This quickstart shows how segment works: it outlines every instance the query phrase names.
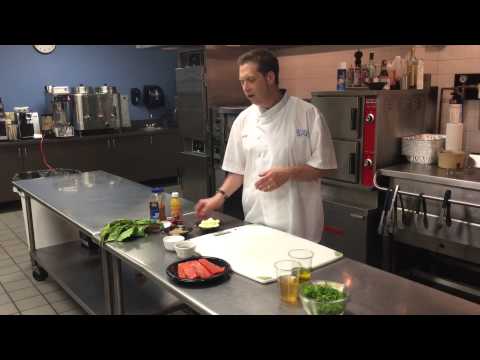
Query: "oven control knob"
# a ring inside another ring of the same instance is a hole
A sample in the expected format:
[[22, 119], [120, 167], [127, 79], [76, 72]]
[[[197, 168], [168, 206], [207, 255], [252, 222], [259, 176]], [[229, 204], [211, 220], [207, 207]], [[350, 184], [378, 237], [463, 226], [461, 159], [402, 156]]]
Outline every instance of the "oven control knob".
[[373, 167], [373, 163], [372, 159], [368, 158], [364, 160], [364, 164], [363, 162], [364, 167]]
[[375, 118], [374, 114], [370, 113], [366, 116], [366, 122], [369, 123], [373, 122], [375, 119]]

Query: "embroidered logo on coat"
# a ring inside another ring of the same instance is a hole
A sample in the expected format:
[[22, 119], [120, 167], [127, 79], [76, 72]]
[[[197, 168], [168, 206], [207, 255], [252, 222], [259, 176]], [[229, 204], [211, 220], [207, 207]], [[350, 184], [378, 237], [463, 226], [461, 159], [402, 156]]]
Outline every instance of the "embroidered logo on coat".
[[308, 129], [298, 128], [296, 130], [296, 135], [299, 136], [305, 136], [305, 137], [309, 135], [308, 133]]

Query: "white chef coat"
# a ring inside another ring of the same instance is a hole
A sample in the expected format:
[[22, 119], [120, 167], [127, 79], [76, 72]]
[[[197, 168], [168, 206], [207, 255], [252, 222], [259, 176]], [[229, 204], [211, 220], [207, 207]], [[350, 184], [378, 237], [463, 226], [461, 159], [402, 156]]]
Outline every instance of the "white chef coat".
[[288, 181], [280, 187], [267, 193], [255, 188], [255, 182], [260, 179], [259, 174], [276, 166], [290, 166], [307, 165], [319, 169], [335, 169], [337, 165], [334, 149], [330, 133], [323, 116], [314, 105], [285, 93], [279, 103], [267, 110], [256, 105], [252, 105], [239, 114], [233, 123], [226, 149], [222, 168], [226, 171], [244, 176], [242, 202], [246, 221], [271, 227], [317, 242], [322, 238], [324, 219], [320, 180], [312, 181]]

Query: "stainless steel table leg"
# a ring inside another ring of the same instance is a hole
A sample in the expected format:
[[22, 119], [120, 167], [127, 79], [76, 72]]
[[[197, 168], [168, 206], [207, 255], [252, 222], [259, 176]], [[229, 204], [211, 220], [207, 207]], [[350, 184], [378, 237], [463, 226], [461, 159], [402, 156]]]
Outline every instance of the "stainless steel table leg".
[[34, 230], [33, 224], [33, 220], [31, 204], [31, 197], [25, 193], [24, 196], [25, 204], [25, 208], [27, 219], [27, 227], [29, 247], [29, 251], [32, 268], [34, 271], [38, 271], [37, 263], [34, 257], [34, 254], [36, 250]]
[[33, 222], [31, 204], [31, 199], [29, 195], [26, 194], [24, 195], [25, 199], [25, 206], [27, 218], [27, 225], [28, 237], [30, 252], [30, 254], [34, 253], [36, 249], [35, 244], [35, 239], [34, 235]]
[[112, 264], [113, 291], [114, 297], [114, 309], [115, 313], [120, 315], [124, 314], [124, 306], [123, 295], [122, 280], [121, 261], [117, 258], [115, 256], [111, 256]]
[[101, 246], [101, 253], [102, 271], [104, 288], [105, 308], [105, 314], [110, 315], [114, 313], [113, 302], [113, 295], [112, 266], [111, 262], [113, 257]]

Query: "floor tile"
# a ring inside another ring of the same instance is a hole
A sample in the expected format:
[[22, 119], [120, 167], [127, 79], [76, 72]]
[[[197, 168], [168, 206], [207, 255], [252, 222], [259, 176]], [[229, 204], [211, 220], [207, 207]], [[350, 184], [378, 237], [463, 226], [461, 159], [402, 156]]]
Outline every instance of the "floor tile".
[[24, 311], [38, 307], [46, 305], [48, 305], [48, 303], [44, 297], [40, 295], [38, 295], [33, 297], [20, 300], [19, 301], [15, 301], [15, 304], [20, 311]]
[[6, 251], [10, 256], [14, 258], [17, 257], [26, 256], [29, 254], [29, 250], [24, 246], [22, 245], [21, 247], [7, 248], [5, 248]]
[[62, 300], [62, 301], [51, 303], [52, 307], [59, 313], [74, 309], [78, 307], [78, 305], [74, 302], [70, 300]]
[[3, 267], [7, 266], [11, 266], [16, 265], [12, 259], [8, 258], [9, 259], [0, 260], [0, 268]]
[[7, 246], [8, 247], [21, 245], [25, 244], [21, 240], [16, 237], [13, 237], [12, 239], [6, 240], [0, 242], [0, 246], [2, 246], [5, 251]]
[[34, 284], [42, 294], [46, 294], [60, 289], [58, 285], [55, 283], [49, 283], [35, 282]]
[[49, 305], [44, 305], [46, 306], [37, 307], [29, 310], [23, 311], [20, 313], [23, 315], [56, 315], [56, 313], [54, 309]]
[[11, 234], [12, 234], [12, 232], [6, 225], [2, 225], [5, 227], [1, 227], [0, 225], [0, 238], [6, 237]]
[[0, 231], [0, 243], [2, 246], [5, 242], [15, 240], [19, 240], [15, 233], [10, 231]]
[[32, 283], [28, 280], [18, 280], [20, 281], [16, 281], [3, 284], [4, 287], [7, 292], [11, 292], [17, 290], [26, 288], [32, 286]]
[[59, 302], [57, 301], [66, 300], [70, 300], [70, 299], [69, 295], [62, 290], [59, 290], [44, 294], [44, 296], [48, 301], [50, 303]]
[[22, 224], [17, 224], [19, 225], [14, 225], [9, 227], [12, 231], [18, 234], [25, 234], [26, 236], [26, 229], [24, 225]]
[[0, 276], [0, 283], [4, 284], [7, 283], [14, 281], [22, 280], [26, 280], [27, 278], [23, 272], [21, 271], [16, 272], [11, 274], [5, 275]]
[[1, 295], [0, 296], [0, 305], [4, 305], [8, 303], [11, 303], [12, 302], [10, 298], [7, 294], [3, 294]]
[[32, 269], [32, 265], [30, 260], [26, 262], [18, 263], [17, 266], [18, 266], [25, 272], [31, 273]]
[[23, 263], [30, 260], [30, 255], [20, 255], [18, 256], [12, 256], [13, 259], [16, 264]]
[[22, 289], [10, 292], [9, 291], [9, 296], [11, 297], [13, 301], [16, 301], [21, 300], [39, 295], [40, 295], [40, 293], [34, 286]]
[[9, 252], [17, 250], [23, 250], [27, 249], [26, 245], [22, 242], [19, 239], [16, 244], [8, 245], [6, 245], [2, 244], [3, 249], [7, 252]]
[[10, 315], [15, 313], [19, 311], [18, 310], [14, 305], [13, 303], [8, 303], [10, 304], [0, 305], [0, 315]]
[[0, 276], [5, 275], [11, 274], [16, 272], [20, 271], [20, 268], [16, 265], [12, 265], [8, 266], [0, 267]]
[[75, 309], [67, 311], [60, 313], [60, 315], [88, 315], [83, 309], [79, 308], [77, 309]]

